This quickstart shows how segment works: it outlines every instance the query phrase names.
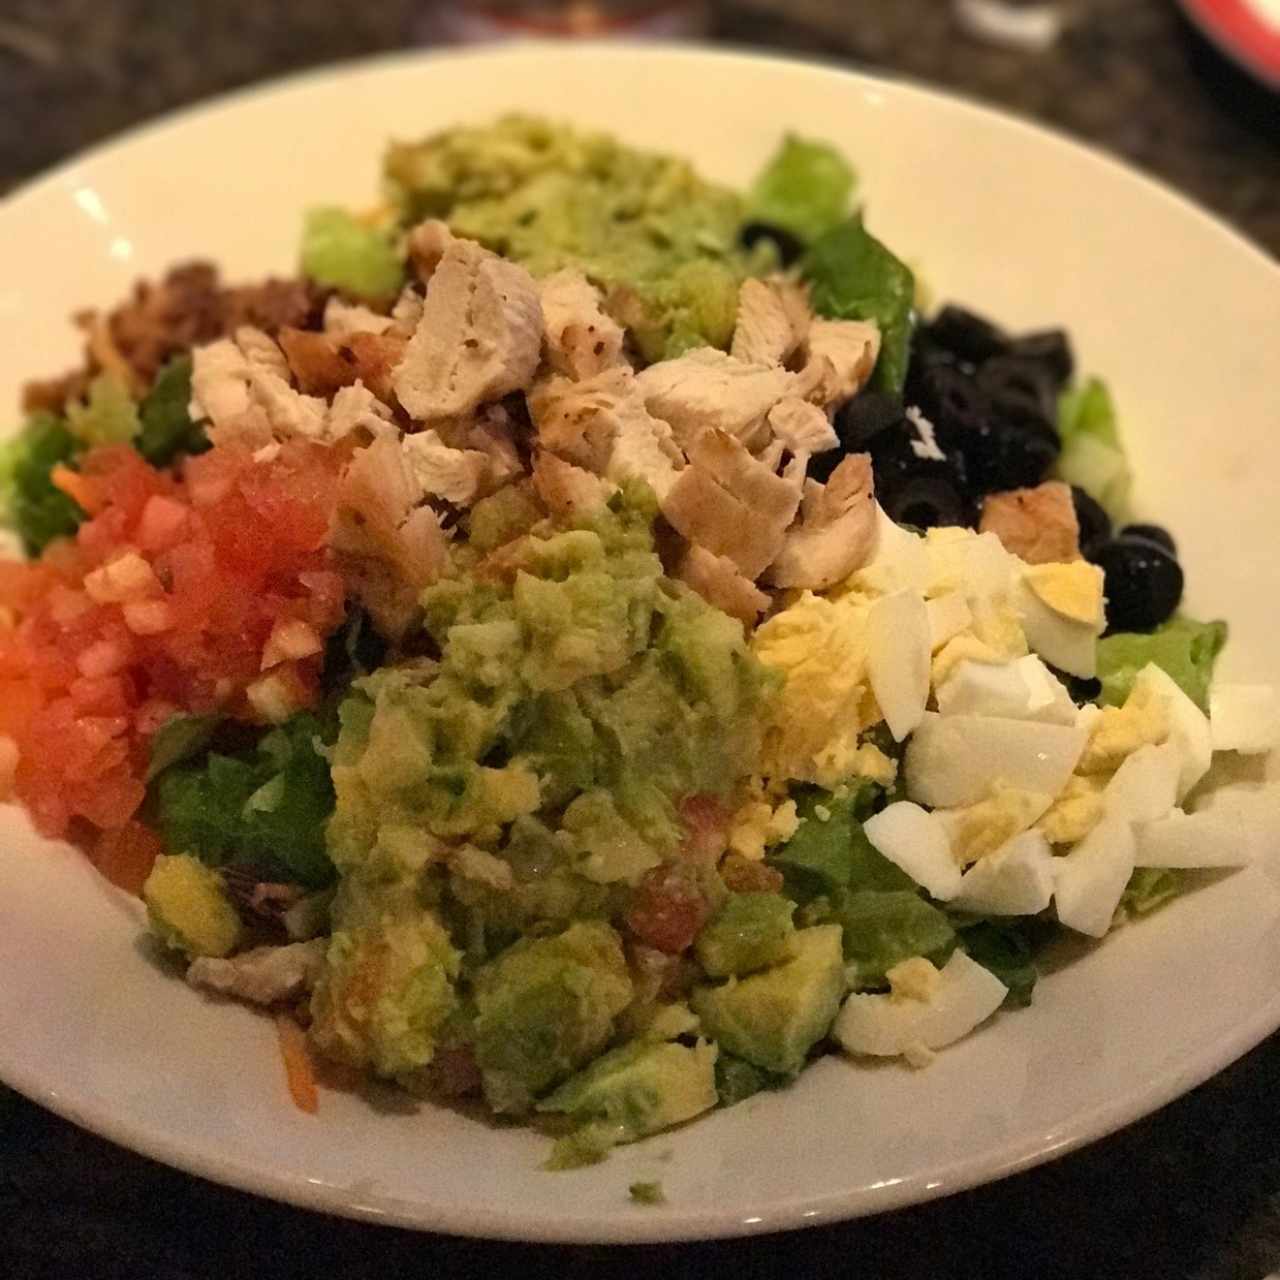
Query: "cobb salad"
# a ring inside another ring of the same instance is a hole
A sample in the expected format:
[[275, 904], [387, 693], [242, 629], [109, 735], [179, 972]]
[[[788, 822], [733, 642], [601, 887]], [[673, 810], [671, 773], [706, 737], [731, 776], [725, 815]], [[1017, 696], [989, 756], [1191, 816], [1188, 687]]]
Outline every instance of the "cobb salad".
[[[1067, 932], [1096, 939], [1194, 885], [1196, 870], [1243, 867], [1280, 840], [1280, 799], [1255, 766], [1280, 735], [1277, 691], [1213, 678], [1227, 625], [1185, 617], [1174, 538], [1128, 513], [1129, 468], [1106, 384], [1078, 375], [1063, 331], [1011, 335], [967, 308], [928, 308], [913, 271], [864, 225], [853, 168], [828, 144], [788, 136], [747, 191], [710, 184], [683, 161], [540, 119], [515, 116], [388, 148], [384, 200], [367, 212], [324, 206], [305, 215], [298, 277], [229, 287], [209, 263], [183, 263], [109, 312], [84, 312], [84, 366], [26, 389], [27, 422], [4, 452], [5, 509], [25, 556], [0, 562], [0, 783], [45, 835], [74, 840], [107, 878], [142, 899], [163, 960], [211, 998], [241, 1000], [275, 1017], [292, 1098], [315, 1111], [321, 1087], [372, 1078], [547, 1127], [561, 1168], [790, 1082], [820, 1054], [899, 1059], [917, 1069], [998, 1012], [1032, 1000], [1041, 950]], [[1245, 781], [1217, 779], [1226, 756]]]

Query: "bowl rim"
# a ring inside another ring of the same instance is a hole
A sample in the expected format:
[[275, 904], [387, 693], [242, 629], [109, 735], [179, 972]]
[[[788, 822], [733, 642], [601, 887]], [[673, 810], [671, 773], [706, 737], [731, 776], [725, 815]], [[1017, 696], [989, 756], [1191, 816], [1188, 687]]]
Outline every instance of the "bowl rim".
[[[234, 1158], [211, 1154], [198, 1142], [172, 1138], [162, 1126], [115, 1117], [105, 1100], [63, 1093], [0, 1056], [0, 1080], [43, 1107], [98, 1136], [191, 1174], [250, 1193], [332, 1215], [466, 1237], [546, 1243], [632, 1244], [756, 1235], [872, 1215], [960, 1191], [1024, 1171], [1093, 1142], [1154, 1111], [1217, 1073], [1280, 1027], [1280, 989], [1273, 998], [1233, 1025], [1230, 1034], [1205, 1042], [1200, 1050], [1048, 1131], [1023, 1136], [982, 1158], [962, 1157], [921, 1174], [872, 1187], [719, 1212], [689, 1211], [668, 1205], [661, 1216], [584, 1221], [502, 1211], [461, 1209], [320, 1185], [305, 1178], [271, 1173]], [[113, 135], [36, 175], [0, 199], [0, 218], [19, 204], [38, 199], [151, 138], [181, 131], [195, 122], [280, 93], [305, 93], [310, 86], [352, 75], [395, 71], [444, 59], [486, 62], [536, 60], [548, 56], [735, 63], [746, 69], [764, 64], [801, 76], [835, 76], [929, 102], [940, 109], [970, 113], [1108, 169], [1165, 204], [1172, 204], [1247, 255], [1280, 287], [1280, 263], [1255, 242], [1168, 183], [1054, 127], [906, 77], [886, 76], [838, 64], [743, 48], [657, 41], [559, 43], [552, 41], [524, 41], [476, 49], [403, 50], [329, 63], [219, 93]]]

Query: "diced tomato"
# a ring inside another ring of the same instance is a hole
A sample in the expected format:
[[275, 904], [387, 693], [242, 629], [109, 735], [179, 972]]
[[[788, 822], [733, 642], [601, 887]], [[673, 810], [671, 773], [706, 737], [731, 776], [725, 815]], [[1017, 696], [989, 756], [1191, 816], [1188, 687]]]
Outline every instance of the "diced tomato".
[[[79, 818], [105, 831], [120, 831], [130, 823], [142, 800], [149, 739], [172, 715], [220, 710], [253, 719], [315, 702], [321, 656], [311, 651], [343, 620], [343, 580], [328, 566], [326, 544], [335, 494], [337, 464], [331, 450], [300, 443], [287, 446], [270, 462], [258, 463], [244, 447], [219, 447], [188, 461], [181, 475], [154, 469], [131, 448], [116, 446], [92, 451], [58, 481], [91, 515], [73, 538], [52, 543], [35, 565], [0, 561], [0, 732], [17, 746], [14, 789], [42, 830], [60, 836]], [[262, 678], [264, 651], [272, 635], [312, 638], [275, 657], [293, 658], [273, 671], [274, 684], [255, 701], [246, 692]]]
[[691, 870], [686, 865], [664, 864], [647, 872], [635, 889], [625, 917], [627, 925], [636, 938], [650, 947], [670, 955], [679, 954], [689, 947], [710, 915], [710, 905]]
[[163, 843], [157, 833], [138, 820], [132, 820], [117, 828], [103, 830], [94, 841], [89, 851], [90, 857], [100, 872], [111, 882], [127, 892], [139, 896], [157, 857], [165, 851]]

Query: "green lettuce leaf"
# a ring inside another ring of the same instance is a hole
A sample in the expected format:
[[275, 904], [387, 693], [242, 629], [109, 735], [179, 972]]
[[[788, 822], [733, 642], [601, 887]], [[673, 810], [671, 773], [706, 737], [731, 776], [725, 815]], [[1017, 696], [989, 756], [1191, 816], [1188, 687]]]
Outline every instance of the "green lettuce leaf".
[[1099, 640], [1097, 673], [1102, 685], [1101, 701], [1108, 705], [1121, 705], [1127, 698], [1138, 672], [1152, 662], [1165, 671], [1201, 709], [1207, 711], [1209, 689], [1216, 660], [1227, 640], [1228, 628], [1224, 621], [1198, 622], [1192, 619], [1175, 618], [1150, 633], [1117, 633]]
[[71, 464], [85, 447], [68, 430], [63, 420], [50, 413], [36, 413], [30, 417], [20, 434], [0, 447], [0, 485], [5, 513], [5, 523], [19, 535], [28, 555], [37, 556], [51, 540], [73, 534], [86, 515], [77, 504], [51, 483], [50, 474], [58, 464]]
[[815, 242], [803, 263], [802, 275], [810, 283], [812, 304], [816, 312], [824, 317], [873, 321], [881, 333], [881, 348], [873, 383], [882, 389], [899, 395], [905, 382], [911, 332], [914, 298], [914, 278], [909, 268], [864, 228], [860, 215], [835, 227]]
[[1135, 915], [1145, 915], [1164, 905], [1182, 892], [1187, 886], [1187, 873], [1181, 869], [1151, 868], [1135, 868], [1121, 898], [1121, 909]]
[[862, 821], [873, 812], [883, 792], [877, 785], [865, 780], [842, 797], [814, 788], [798, 798], [799, 827], [793, 837], [770, 855], [769, 862], [784, 873], [789, 897], [802, 902], [843, 889], [871, 889], [892, 890], [912, 887], [913, 881], [872, 846], [862, 830]]
[[886, 971], [903, 960], [922, 955], [939, 961], [949, 954], [955, 942], [955, 931], [945, 914], [924, 900], [917, 891], [905, 890], [890, 891], [865, 890], [839, 894], [833, 899], [831, 918], [842, 925], [844, 953], [849, 965], [847, 971], [855, 990], [884, 986]]
[[1102, 505], [1114, 521], [1123, 519], [1127, 509], [1132, 482], [1132, 474], [1121, 442], [1114, 405], [1108, 388], [1100, 379], [1093, 378], [1063, 392], [1058, 403], [1058, 428], [1062, 449], [1054, 471], [1058, 478], [1082, 489]]
[[360, 221], [341, 208], [326, 206], [310, 209], [305, 218], [301, 252], [301, 264], [304, 274], [316, 282], [371, 300], [388, 299], [400, 290], [404, 276], [403, 262], [390, 237], [383, 232]]
[[1009, 989], [1004, 1003], [1012, 1008], [1030, 1005], [1038, 975], [1034, 963], [1034, 955], [1052, 933], [1052, 926], [1033, 918], [1002, 918], [977, 921], [960, 929], [959, 944], [969, 957], [992, 973]]
[[90, 447], [131, 442], [140, 430], [138, 407], [123, 384], [110, 374], [100, 374], [90, 383], [85, 401], [68, 403], [66, 410], [67, 429], [81, 444]]
[[210, 447], [204, 428], [192, 421], [189, 411], [192, 364], [190, 356], [180, 356], [171, 360], [160, 370], [150, 391], [139, 407], [140, 428], [136, 442], [137, 450], [154, 466], [166, 466], [179, 456], [201, 453]]
[[857, 176], [840, 153], [826, 144], [788, 134], [746, 195], [746, 219], [780, 227], [807, 244], [822, 236], [847, 218]]
[[215, 751], [171, 765], [158, 774], [152, 784], [156, 820], [170, 850], [193, 854], [210, 866], [240, 865], [312, 887], [323, 887], [334, 879], [334, 869], [325, 850], [325, 824], [335, 805], [328, 761], [316, 746], [334, 741], [337, 726], [309, 713], [302, 713], [263, 735], [254, 746], [230, 755]]

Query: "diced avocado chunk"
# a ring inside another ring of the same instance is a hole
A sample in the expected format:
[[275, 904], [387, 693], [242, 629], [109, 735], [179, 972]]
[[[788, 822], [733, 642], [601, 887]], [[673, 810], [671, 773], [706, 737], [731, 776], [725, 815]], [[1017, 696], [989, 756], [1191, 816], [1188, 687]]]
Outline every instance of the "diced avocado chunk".
[[840, 925], [828, 924], [801, 930], [795, 935], [793, 958], [778, 966], [741, 979], [731, 979], [723, 985], [696, 988], [690, 1000], [701, 1021], [704, 1029], [722, 1048], [772, 1073], [795, 1076], [802, 1068], [809, 1050], [828, 1033], [846, 989]]
[[775, 1088], [786, 1082], [788, 1078], [767, 1071], [733, 1054], [722, 1051], [716, 1060], [716, 1083], [720, 1106], [725, 1107], [733, 1106], [762, 1091]]
[[781, 962], [792, 957], [796, 932], [792, 919], [795, 905], [778, 894], [768, 893], [731, 894], [715, 917], [706, 925], [695, 941], [695, 953], [705, 972], [713, 979], [745, 975]]
[[477, 1012], [475, 1023], [475, 1053], [488, 1103], [496, 1112], [517, 1113], [528, 1110], [533, 1100], [583, 1066], [607, 1044], [615, 1019], [631, 1000], [633, 992], [619, 936], [609, 925], [598, 921], [578, 921], [556, 936], [521, 940], [476, 973], [474, 987]]
[[152, 931], [166, 946], [190, 956], [223, 957], [235, 950], [243, 938], [243, 924], [217, 873], [190, 855], [161, 856], [157, 860], [143, 887], [143, 894]]
[[565, 1114], [583, 1122], [583, 1128], [572, 1136], [551, 1159], [556, 1166], [580, 1162], [589, 1149], [603, 1154], [610, 1146], [632, 1141], [684, 1122], [714, 1107], [718, 1098], [715, 1079], [716, 1046], [702, 1040], [692, 1047], [673, 1042], [656, 1043], [640, 1041], [626, 1044], [603, 1055], [537, 1105], [539, 1111]]
[[382, 882], [358, 873], [344, 878], [332, 907], [333, 930], [321, 976], [312, 998], [312, 1039], [327, 1057], [389, 1077], [408, 1077], [432, 1062], [440, 1030], [458, 1006], [454, 985], [461, 962], [434, 910], [420, 899], [412, 877]]
[[910, 890], [882, 891], [864, 890], [852, 893], [842, 892], [833, 898], [831, 917], [842, 925], [844, 951], [852, 984], [857, 988], [881, 985], [888, 970], [901, 961], [918, 955], [935, 956], [954, 944], [955, 932], [945, 914], [925, 901], [918, 893]]

